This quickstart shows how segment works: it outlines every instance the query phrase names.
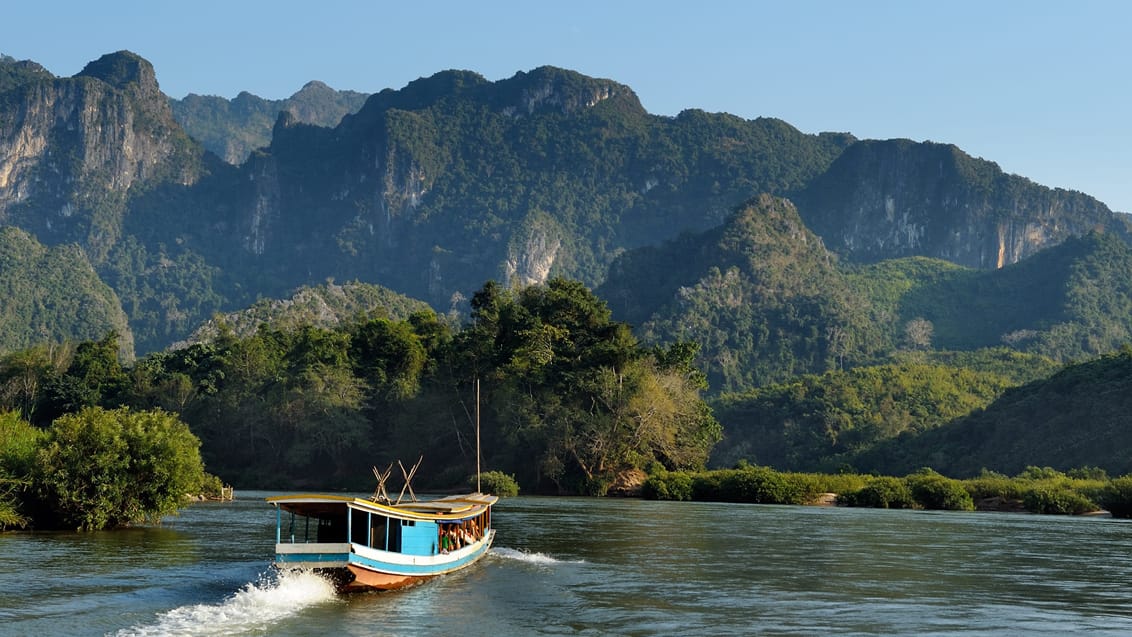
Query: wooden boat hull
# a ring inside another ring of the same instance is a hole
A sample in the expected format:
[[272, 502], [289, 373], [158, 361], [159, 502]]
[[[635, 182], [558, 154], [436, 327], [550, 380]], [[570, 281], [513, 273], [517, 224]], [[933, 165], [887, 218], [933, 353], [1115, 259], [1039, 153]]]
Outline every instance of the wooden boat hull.
[[428, 580], [436, 576], [416, 576], [396, 575], [371, 571], [355, 565], [349, 565], [347, 568], [353, 579], [345, 584], [340, 586], [339, 590], [343, 592], [357, 592], [371, 590], [394, 590], [418, 584]]

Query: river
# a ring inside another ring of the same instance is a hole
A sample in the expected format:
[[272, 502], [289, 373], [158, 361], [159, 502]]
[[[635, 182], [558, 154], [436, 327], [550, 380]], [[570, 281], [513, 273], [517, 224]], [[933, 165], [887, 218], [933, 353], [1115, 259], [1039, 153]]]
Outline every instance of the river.
[[98, 533], [12, 533], [0, 535], [0, 635], [273, 635], [441, 635], [457, 637], [531, 635], [993, 635], [1132, 634], [1132, 522], [1107, 519], [977, 513], [925, 512], [598, 499], [517, 497], [501, 500], [495, 511], [496, 545], [485, 559], [467, 570], [398, 592], [338, 596], [318, 577], [276, 574], [270, 569], [275, 512], [263, 499], [268, 493], [238, 492], [235, 502], [196, 504], [159, 526]]

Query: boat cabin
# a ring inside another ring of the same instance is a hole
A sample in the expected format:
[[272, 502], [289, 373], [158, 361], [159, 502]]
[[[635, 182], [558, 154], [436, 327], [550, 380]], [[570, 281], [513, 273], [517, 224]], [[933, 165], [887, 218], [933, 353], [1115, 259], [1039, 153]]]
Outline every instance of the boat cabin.
[[[348, 553], [351, 546], [416, 556], [440, 555], [477, 542], [491, 529], [490, 506], [495, 500], [494, 496], [458, 496], [425, 502], [415, 502], [392, 506], [357, 498], [321, 495], [317, 496], [288, 496], [271, 499], [277, 507], [277, 562], [305, 562], [315, 555], [325, 558], [328, 553]], [[282, 545], [321, 545], [329, 550], [310, 553], [298, 547], [289, 550]]]

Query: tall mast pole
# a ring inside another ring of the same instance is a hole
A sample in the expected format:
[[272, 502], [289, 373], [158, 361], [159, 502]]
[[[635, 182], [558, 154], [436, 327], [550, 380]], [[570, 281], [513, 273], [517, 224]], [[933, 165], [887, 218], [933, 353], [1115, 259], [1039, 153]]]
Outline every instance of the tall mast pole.
[[476, 440], [477, 482], [477, 493], [481, 492], [480, 476], [481, 474], [480, 433], [480, 387], [478, 375], [475, 380], [475, 395], [476, 393], [475, 410]]

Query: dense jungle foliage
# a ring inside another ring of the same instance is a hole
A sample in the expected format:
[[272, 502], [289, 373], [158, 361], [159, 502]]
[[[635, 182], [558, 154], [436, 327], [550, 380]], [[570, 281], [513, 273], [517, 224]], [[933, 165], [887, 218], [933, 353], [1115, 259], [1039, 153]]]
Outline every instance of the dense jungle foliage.
[[[126, 51], [93, 62], [75, 78], [55, 78], [37, 65], [0, 59], [0, 136], [41, 138], [47, 151], [17, 161], [0, 201], [0, 401], [41, 429], [90, 407], [166, 410], [190, 425], [212, 470], [241, 485], [279, 486], [304, 480], [349, 487], [373, 465], [425, 455], [425, 472], [441, 487], [461, 483], [469, 470], [472, 382], [478, 378], [490, 467], [514, 476], [528, 492], [598, 493], [631, 469], [698, 467], [709, 458], [724, 467], [744, 459], [785, 469], [843, 468], [902, 473], [927, 465], [964, 475], [1034, 463], [1063, 469], [1070, 458], [1115, 472], [1129, 470], [1100, 440], [1119, 440], [1120, 378], [1090, 367], [1071, 367], [1046, 382], [1057, 364], [1108, 354], [1132, 340], [1132, 252], [1115, 231], [1071, 238], [1013, 265], [983, 272], [920, 256], [865, 264], [843, 262], [784, 195], [811, 206], [825, 200], [836, 223], [856, 223], [837, 206], [848, 202], [882, 221], [887, 213], [878, 180], [901, 191], [901, 202], [945, 201], [956, 210], [978, 205], [992, 223], [980, 235], [1000, 237], [1003, 226], [1062, 228], [1108, 214], [1103, 205], [1078, 192], [1068, 198], [947, 146], [905, 141], [862, 143], [847, 134], [807, 135], [776, 119], [749, 120], [690, 109], [672, 118], [649, 115], [628, 87], [549, 66], [493, 83], [471, 72], [446, 71], [373, 96], [332, 130], [293, 113], [275, 119], [270, 146], [253, 151], [238, 168], [207, 154], [176, 122], [147, 62]], [[102, 130], [132, 133], [133, 154], [83, 135], [68, 113], [97, 113]], [[944, 238], [969, 229], [941, 212], [922, 228]], [[157, 159], [125, 173], [110, 166], [147, 154]], [[725, 439], [715, 448], [720, 429], [702, 397], [712, 395]], [[954, 170], [944, 181], [932, 178], [942, 155]], [[883, 235], [849, 236], [860, 245], [881, 246]], [[390, 288], [328, 282], [331, 278], [380, 282]], [[472, 292], [489, 276], [509, 282]], [[439, 314], [392, 290], [430, 301]], [[1081, 376], [1067, 399], [1058, 388]], [[23, 479], [0, 476], [2, 491]], [[520, 287], [549, 275], [549, 286]], [[59, 117], [24, 117], [38, 108]], [[122, 190], [121, 175], [140, 176]]]
[[363, 317], [333, 329], [305, 326], [286, 330], [264, 326], [248, 337], [223, 329], [215, 340], [148, 356], [127, 367], [119, 362], [115, 335], [69, 348], [33, 348], [0, 358], [0, 403], [41, 429], [57, 425], [63, 417], [91, 408], [156, 410], [179, 416], [202, 441], [202, 455], [209, 471], [239, 486], [277, 488], [310, 486], [368, 488], [371, 466], [423, 456], [421, 486], [461, 487], [475, 468], [474, 383], [479, 379], [484, 468], [508, 473], [529, 492], [603, 493], [621, 472], [656, 465], [675, 470], [702, 468], [721, 433], [702, 396], [704, 377], [692, 367], [694, 346], [641, 347], [626, 325], [611, 320], [607, 306], [577, 281], [553, 280], [546, 285], [508, 291], [491, 282], [473, 296], [470, 322], [457, 332], [430, 311], [415, 312], [405, 320]]

